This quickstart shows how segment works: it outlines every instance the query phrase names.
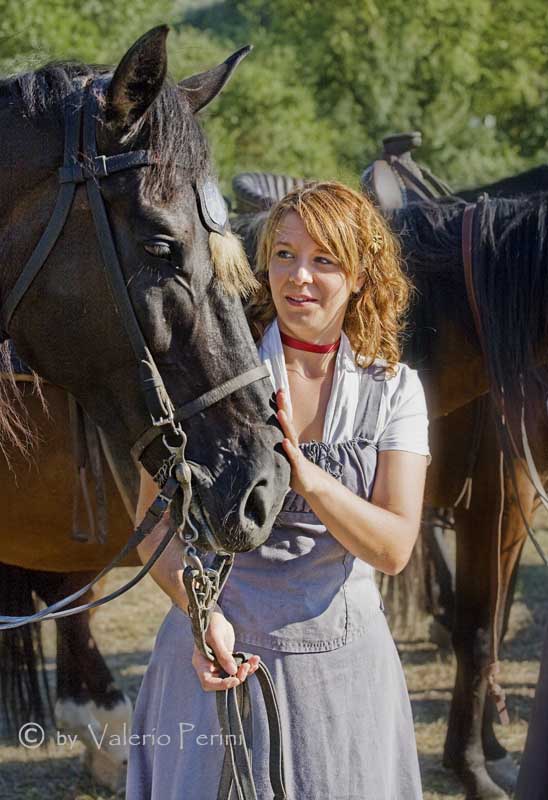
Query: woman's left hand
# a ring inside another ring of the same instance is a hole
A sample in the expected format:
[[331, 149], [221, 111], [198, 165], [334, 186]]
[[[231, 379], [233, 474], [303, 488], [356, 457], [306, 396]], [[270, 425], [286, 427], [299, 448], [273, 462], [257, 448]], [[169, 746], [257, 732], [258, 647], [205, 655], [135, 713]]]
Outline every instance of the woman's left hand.
[[310, 491], [317, 486], [318, 480], [325, 475], [324, 471], [308, 460], [303, 454], [299, 448], [298, 436], [295, 430], [292, 419], [288, 411], [284, 390], [279, 390], [275, 393], [278, 407], [277, 417], [285, 437], [282, 445], [291, 465], [291, 472], [290, 487], [298, 494], [305, 498]]

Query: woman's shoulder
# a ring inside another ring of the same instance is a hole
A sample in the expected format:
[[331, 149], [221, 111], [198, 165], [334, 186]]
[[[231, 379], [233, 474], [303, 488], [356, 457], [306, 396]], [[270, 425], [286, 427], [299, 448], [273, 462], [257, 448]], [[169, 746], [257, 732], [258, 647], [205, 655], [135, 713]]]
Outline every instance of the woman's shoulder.
[[418, 372], [407, 364], [403, 362], [397, 362], [393, 369], [389, 369], [389, 364], [384, 358], [375, 358], [371, 364], [367, 365], [365, 359], [361, 359], [358, 355], [356, 359], [356, 366], [361, 378], [363, 382], [372, 381], [378, 381], [384, 383], [385, 394], [389, 397], [397, 393], [405, 392], [411, 389], [415, 391], [420, 384]]

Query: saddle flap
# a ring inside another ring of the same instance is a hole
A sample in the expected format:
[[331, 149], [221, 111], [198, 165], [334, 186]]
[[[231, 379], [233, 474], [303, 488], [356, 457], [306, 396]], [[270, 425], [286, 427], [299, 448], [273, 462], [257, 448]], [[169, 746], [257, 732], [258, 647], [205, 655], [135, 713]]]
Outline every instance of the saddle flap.
[[373, 162], [363, 173], [360, 182], [362, 191], [367, 194], [379, 205], [384, 209], [397, 209], [402, 208], [405, 204], [405, 199], [401, 183], [389, 163], [384, 160], [380, 159]]

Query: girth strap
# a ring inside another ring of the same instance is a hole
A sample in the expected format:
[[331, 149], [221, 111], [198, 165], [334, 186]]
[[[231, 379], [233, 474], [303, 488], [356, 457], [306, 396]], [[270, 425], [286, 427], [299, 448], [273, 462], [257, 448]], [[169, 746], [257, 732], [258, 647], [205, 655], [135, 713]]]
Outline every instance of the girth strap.
[[[93, 538], [98, 544], [103, 544], [107, 541], [108, 527], [108, 519], [106, 493], [102, 457], [102, 449], [97, 428], [91, 419], [72, 395], [68, 394], [68, 409], [75, 470], [75, 485], [73, 505], [73, 525], [71, 539], [86, 542]], [[80, 500], [82, 500], [87, 517], [89, 533], [82, 529], [80, 522]], [[95, 498], [95, 508], [92, 502], [88, 486], [88, 469], [91, 475]]]

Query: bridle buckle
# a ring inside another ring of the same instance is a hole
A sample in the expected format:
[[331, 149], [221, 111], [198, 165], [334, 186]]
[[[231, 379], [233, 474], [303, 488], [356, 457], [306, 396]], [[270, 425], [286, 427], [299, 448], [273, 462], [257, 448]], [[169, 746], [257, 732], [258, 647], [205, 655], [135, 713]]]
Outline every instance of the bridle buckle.
[[104, 155], [97, 155], [93, 160], [93, 175], [98, 178], [103, 178], [109, 175], [107, 163], [107, 157]]

